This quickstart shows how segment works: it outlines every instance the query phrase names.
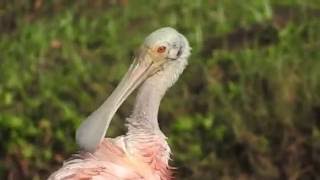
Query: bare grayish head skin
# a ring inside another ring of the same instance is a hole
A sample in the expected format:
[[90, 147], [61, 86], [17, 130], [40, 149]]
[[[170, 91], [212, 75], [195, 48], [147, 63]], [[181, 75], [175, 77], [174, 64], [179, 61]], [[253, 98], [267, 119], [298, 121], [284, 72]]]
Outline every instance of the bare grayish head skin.
[[169, 27], [165, 27], [155, 31], [149, 35], [139, 49], [128, 71], [114, 91], [100, 107], [95, 111], [81, 124], [76, 133], [76, 140], [81, 149], [92, 152], [94, 151], [105, 136], [112, 118], [125, 99], [142, 83], [148, 79], [152, 80], [152, 76], [164, 77], [165, 79], [161, 85], [165, 88], [169, 88], [178, 78], [187, 64], [187, 58], [189, 57], [191, 49], [187, 40], [185, 37], [174, 29]]

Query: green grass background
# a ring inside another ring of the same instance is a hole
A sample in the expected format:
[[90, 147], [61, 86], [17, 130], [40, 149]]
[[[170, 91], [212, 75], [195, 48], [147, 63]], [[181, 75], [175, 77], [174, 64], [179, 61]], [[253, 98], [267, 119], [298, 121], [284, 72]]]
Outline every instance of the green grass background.
[[[177, 167], [176, 175], [177, 179], [242, 179], [266, 179], [311, 180], [320, 178], [320, 11], [320, 0], [177, 0], [148, 1], [144, 0], [89, 0], [68, 1], [58, 0], [5, 0], [0, 3], [0, 179], [44, 179], [68, 157], [77, 150], [74, 138], [75, 130], [84, 118], [102, 103], [115, 87], [129, 66], [133, 52], [150, 32], [164, 26], [171, 26], [177, 29], [188, 38], [193, 49], [188, 68], [174, 87], [170, 89], [162, 102], [159, 116], [161, 128], [167, 136], [173, 152], [171, 164]], [[120, 109], [113, 119], [108, 135], [113, 137], [125, 133], [124, 119], [130, 113], [134, 99], [133, 94]]]

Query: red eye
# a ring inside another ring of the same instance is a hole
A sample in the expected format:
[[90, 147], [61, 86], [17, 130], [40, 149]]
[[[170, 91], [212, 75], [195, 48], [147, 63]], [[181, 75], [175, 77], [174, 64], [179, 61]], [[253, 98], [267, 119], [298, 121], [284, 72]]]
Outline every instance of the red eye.
[[160, 53], [164, 53], [166, 51], [166, 47], [164, 46], [160, 46], [159, 48], [158, 46], [157, 52]]

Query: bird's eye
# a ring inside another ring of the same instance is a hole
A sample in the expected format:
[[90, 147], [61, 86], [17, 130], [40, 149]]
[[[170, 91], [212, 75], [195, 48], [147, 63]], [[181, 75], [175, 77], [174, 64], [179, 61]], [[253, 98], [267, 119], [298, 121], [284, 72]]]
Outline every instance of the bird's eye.
[[160, 46], [159, 48], [158, 46], [157, 52], [160, 53], [164, 53], [166, 51], [166, 47], [164, 46]]

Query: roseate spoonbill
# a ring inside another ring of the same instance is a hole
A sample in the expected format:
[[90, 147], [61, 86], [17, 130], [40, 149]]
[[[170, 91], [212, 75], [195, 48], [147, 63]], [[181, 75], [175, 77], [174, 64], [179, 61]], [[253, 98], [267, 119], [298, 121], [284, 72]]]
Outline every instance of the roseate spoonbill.
[[[63, 164], [63, 167], [58, 170], [49, 177], [50, 180], [65, 179], [100, 179], [117, 180], [121, 179], [130, 180], [142, 179], [151, 180], [166, 180], [172, 177], [171, 168], [168, 163], [170, 156], [170, 149], [166, 141], [166, 137], [159, 128], [157, 116], [160, 102], [167, 89], [173, 85], [185, 68], [191, 49], [186, 38], [174, 29], [169, 27], [165, 27], [157, 30], [149, 35], [139, 49], [128, 71], [114, 91], [100, 107], [95, 111], [81, 124], [76, 133], [76, 141], [82, 150], [77, 154]], [[112, 118], [119, 107], [132, 91], [140, 85], [142, 84], [138, 92], [132, 114], [126, 120], [126, 124], [128, 131], [125, 135], [114, 138], [104, 138]]]

